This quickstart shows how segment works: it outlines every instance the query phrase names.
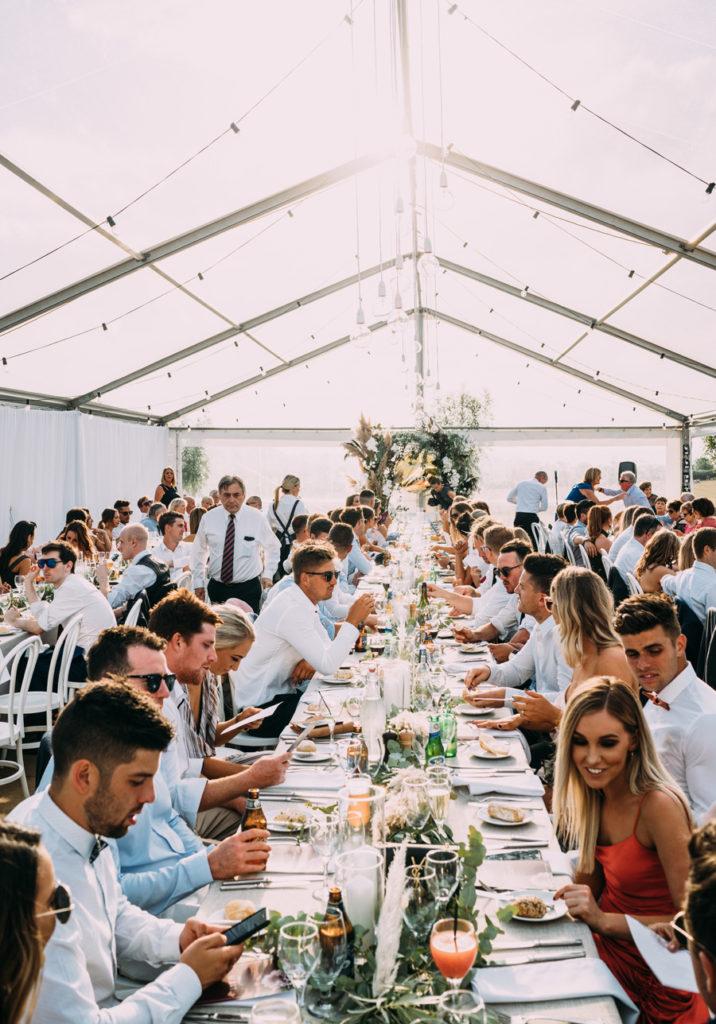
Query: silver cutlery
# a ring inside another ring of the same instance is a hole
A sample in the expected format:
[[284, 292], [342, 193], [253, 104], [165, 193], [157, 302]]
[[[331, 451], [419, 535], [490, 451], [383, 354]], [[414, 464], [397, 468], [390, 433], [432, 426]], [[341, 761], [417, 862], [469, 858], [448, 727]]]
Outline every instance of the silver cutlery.
[[217, 1024], [223, 1024], [223, 1022], [248, 1022], [250, 1018], [244, 1014], [232, 1014], [227, 1011], [206, 1011], [190, 1011], [184, 1016], [183, 1021], [187, 1024], [210, 1024], [210, 1022], [217, 1022]]
[[585, 951], [581, 949], [573, 952], [566, 950], [563, 952], [550, 953], [543, 955], [538, 955], [531, 956], [518, 960], [490, 960], [490, 966], [514, 966], [545, 962], [582, 958], [586, 957]]
[[492, 1006], [490, 1008], [490, 1015], [494, 1018], [495, 1024], [600, 1024], [594, 1020], [576, 1021], [562, 1018], [548, 1017], [544, 1017], [529, 1015], [510, 1015], [499, 1011]]
[[297, 890], [301, 888], [301, 883], [296, 881], [288, 882], [284, 882], [268, 880], [251, 883], [239, 883], [227, 882], [221, 884], [221, 891], [252, 891], [256, 889], [288, 889]]
[[579, 938], [572, 939], [539, 939], [535, 941], [524, 942], [516, 941], [507, 941], [503, 943], [493, 944], [493, 951], [498, 953], [510, 950], [516, 950], [540, 948], [549, 948], [571, 946], [581, 946], [583, 941]]

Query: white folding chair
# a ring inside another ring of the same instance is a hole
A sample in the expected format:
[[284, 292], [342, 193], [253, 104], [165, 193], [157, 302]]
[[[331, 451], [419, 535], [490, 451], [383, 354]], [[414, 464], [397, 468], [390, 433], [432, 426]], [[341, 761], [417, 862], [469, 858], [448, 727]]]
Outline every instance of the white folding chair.
[[547, 531], [548, 542], [551, 550], [554, 554], [565, 557], [565, 542], [562, 533], [551, 527]]
[[[68, 701], [68, 686], [70, 669], [80, 631], [82, 616], [82, 612], [76, 612], [63, 626], [63, 631], [54, 647], [48, 675], [49, 684], [56, 682], [57, 692], [60, 698], [60, 708]], [[76, 683], [75, 686], [81, 686], [83, 683]], [[51, 728], [51, 721], [47, 728]]]
[[138, 598], [134, 603], [125, 618], [123, 625], [132, 626], [136, 626], [138, 621], [142, 606], [142, 599]]
[[629, 572], [622, 573], [629, 589], [630, 596], [637, 595], [643, 593], [643, 589], [635, 576]]
[[607, 581], [609, 579], [609, 575], [613, 566], [613, 563], [605, 551], [600, 552], [604, 570]]
[[[3, 665], [9, 671], [9, 687], [7, 692], [2, 695], [0, 707], [0, 749], [4, 753], [14, 747], [16, 760], [1, 759], [0, 764], [3, 774], [0, 778], [0, 785], [8, 785], [19, 779], [25, 797], [30, 796], [24, 763], [23, 744], [25, 731], [24, 716], [29, 687], [36, 664], [43, 645], [38, 636], [29, 636], [13, 648]], [[21, 680], [18, 688], [18, 675], [22, 672]], [[7, 776], [3, 773], [6, 769], [10, 772]]]
[[588, 556], [583, 544], [574, 545], [575, 559], [575, 564], [576, 564], [591, 570], [591, 564]]
[[186, 572], [180, 576], [176, 582], [177, 589], [191, 589], [192, 577], [191, 572]]
[[535, 544], [539, 553], [545, 553], [545, 533], [544, 528], [540, 522], [533, 522], [531, 525], [531, 529]]
[[577, 565], [577, 563], [573, 548], [569, 542], [565, 540], [564, 545], [564, 554], [571, 565]]

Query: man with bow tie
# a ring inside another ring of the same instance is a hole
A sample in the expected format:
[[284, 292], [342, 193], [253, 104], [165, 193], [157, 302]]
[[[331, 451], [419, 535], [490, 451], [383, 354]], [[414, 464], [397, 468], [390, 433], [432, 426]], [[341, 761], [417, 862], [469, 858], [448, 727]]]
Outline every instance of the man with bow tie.
[[648, 699], [643, 710], [661, 760], [685, 794], [697, 820], [706, 820], [709, 810], [716, 800], [716, 692], [699, 679], [685, 655], [686, 639], [681, 633], [674, 603], [664, 595], [640, 594], [628, 598], [619, 605], [615, 618], [616, 631], [620, 635], [634, 679]]

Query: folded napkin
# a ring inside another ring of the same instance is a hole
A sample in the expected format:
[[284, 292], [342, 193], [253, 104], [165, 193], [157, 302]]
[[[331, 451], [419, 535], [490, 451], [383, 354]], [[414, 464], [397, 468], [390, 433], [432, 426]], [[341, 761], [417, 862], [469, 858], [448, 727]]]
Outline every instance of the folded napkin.
[[606, 965], [598, 958], [586, 958], [554, 963], [551, 971], [547, 962], [507, 967], [491, 967], [478, 969], [474, 974], [473, 987], [482, 997], [487, 1004], [533, 1002], [537, 1003], [549, 1001], [591, 997], [611, 997], [616, 1000], [623, 1024], [636, 1024], [639, 1015], [639, 1011]]
[[[309, 845], [304, 844], [300, 846], [291, 844], [289, 847], [276, 845], [272, 848], [265, 873], [256, 877], [269, 877], [274, 874], [299, 874], [303, 873], [320, 874], [323, 869], [321, 860]], [[300, 879], [297, 883], [297, 888], [302, 887]], [[252, 876], [243, 876], [242, 881], [251, 877]]]
[[[317, 771], [308, 767], [304, 770], [298, 769], [287, 775], [285, 782], [280, 785], [271, 787], [267, 792], [274, 796], [295, 791], [305, 790], [310, 792], [323, 790], [336, 792], [345, 785], [346, 777], [344, 772], [339, 768], [334, 771]], [[317, 768], [322, 766], [317, 764]]]
[[456, 662], [449, 662], [444, 667], [444, 671], [450, 675], [464, 676], [469, 666], [466, 664], [460, 664]]
[[521, 796], [542, 796], [544, 792], [544, 787], [541, 781], [536, 775], [530, 774], [520, 775], [516, 773], [511, 775], [474, 777], [469, 775], [460, 775], [459, 771], [452, 776], [452, 786], [467, 786], [471, 795], [478, 795], [492, 793]]

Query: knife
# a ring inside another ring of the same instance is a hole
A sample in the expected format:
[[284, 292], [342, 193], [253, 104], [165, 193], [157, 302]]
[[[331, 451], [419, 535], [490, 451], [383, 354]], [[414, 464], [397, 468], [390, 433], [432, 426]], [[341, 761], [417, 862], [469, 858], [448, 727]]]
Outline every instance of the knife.
[[240, 883], [221, 883], [221, 891], [251, 891], [257, 889], [284, 889], [301, 890], [302, 886], [299, 882], [283, 882], [266, 880], [248, 884]]
[[532, 956], [519, 960], [491, 960], [488, 966], [515, 966], [543, 962], [548, 962], [586, 957], [585, 951], [581, 949], [573, 952], [566, 950], [562, 953], [558, 952]]
[[572, 939], [541, 939], [529, 942], [509, 941], [503, 944], [493, 945], [493, 952], [501, 952], [509, 950], [516, 950], [538, 948], [546, 948], [572, 946], [582, 946], [582, 940], [578, 938]]

